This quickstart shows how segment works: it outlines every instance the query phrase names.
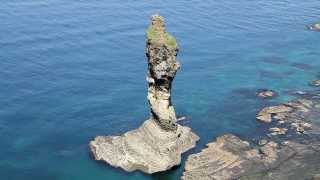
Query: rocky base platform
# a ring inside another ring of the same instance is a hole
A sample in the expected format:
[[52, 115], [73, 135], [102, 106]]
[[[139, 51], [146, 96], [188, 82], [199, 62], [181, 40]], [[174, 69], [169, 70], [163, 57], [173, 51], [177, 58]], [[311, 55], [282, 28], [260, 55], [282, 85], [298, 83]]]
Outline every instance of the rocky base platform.
[[115, 167], [120, 167], [129, 172], [136, 170], [140, 170], [148, 174], [167, 170], [181, 163], [181, 154], [194, 147], [199, 138], [197, 135], [192, 132], [190, 128], [179, 125], [178, 126], [176, 131], [164, 131], [154, 120], [146, 120], [142, 126], [135, 130], [130, 131], [120, 136], [99, 136], [90, 142], [90, 148], [96, 160], [104, 161]]
[[[316, 94], [314, 95], [303, 95], [306, 97], [277, 106], [267, 107], [258, 113], [257, 119], [263, 122], [268, 122], [264, 125], [270, 129], [270, 134], [266, 133], [264, 137], [256, 141], [249, 142], [242, 140], [238, 137], [230, 134], [219, 137], [214, 142], [207, 144], [207, 148], [203, 149], [200, 153], [189, 155], [182, 178], [184, 180], [229, 180], [233, 179], [286, 180], [318, 180], [320, 176], [320, 130], [319, 126], [320, 122], [320, 96]], [[283, 131], [275, 132], [275, 128]]]

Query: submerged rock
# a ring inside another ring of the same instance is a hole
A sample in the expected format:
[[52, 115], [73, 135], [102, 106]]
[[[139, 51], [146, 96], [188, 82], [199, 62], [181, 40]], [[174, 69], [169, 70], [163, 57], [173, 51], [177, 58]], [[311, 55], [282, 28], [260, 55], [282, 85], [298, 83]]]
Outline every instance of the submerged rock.
[[277, 94], [275, 91], [266, 89], [261, 89], [263, 90], [258, 90], [257, 94], [256, 92], [257, 97], [259, 97], [265, 99], [275, 97]]
[[190, 128], [176, 124], [177, 118], [171, 100], [171, 90], [172, 82], [180, 65], [176, 59], [178, 48], [175, 38], [168, 34], [165, 30], [164, 18], [158, 15], [154, 15], [151, 19], [151, 24], [147, 32], [147, 42], [146, 53], [148, 60], [148, 73], [147, 77], [148, 87], [148, 98], [151, 114], [151, 118], [144, 122], [142, 126], [137, 129], [128, 132], [120, 136], [99, 136], [90, 142], [90, 148], [96, 160], [104, 161], [115, 167], [120, 167], [127, 171], [141, 170], [146, 173], [153, 173], [167, 170], [181, 163], [181, 154], [194, 147], [199, 138], [197, 135], [192, 132]]

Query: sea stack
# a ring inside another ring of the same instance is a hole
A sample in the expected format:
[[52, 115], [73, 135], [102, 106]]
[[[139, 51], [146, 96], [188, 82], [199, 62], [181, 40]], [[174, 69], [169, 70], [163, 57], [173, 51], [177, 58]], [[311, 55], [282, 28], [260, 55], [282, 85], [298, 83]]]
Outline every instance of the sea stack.
[[180, 65], [176, 58], [178, 51], [178, 46], [175, 38], [166, 32], [164, 18], [158, 14], [151, 17], [151, 24], [147, 31], [146, 53], [148, 61], [148, 72], [147, 76], [148, 88], [148, 100], [150, 107], [150, 118], [143, 123], [139, 128], [128, 132], [120, 136], [99, 136], [89, 143], [90, 148], [96, 160], [104, 161], [112, 166], [121, 168], [129, 172], [139, 170], [149, 174], [167, 170], [181, 163], [181, 154], [194, 147], [199, 139], [197, 135], [193, 133], [189, 127], [182, 126], [176, 123], [177, 120], [174, 108], [171, 102], [171, 92], [172, 82]]
[[148, 73], [147, 77], [148, 85], [148, 101], [150, 105], [151, 113], [151, 118], [160, 125], [162, 129], [169, 131], [174, 131], [177, 129], [176, 120], [176, 114], [171, 102], [171, 85], [176, 73], [180, 67], [180, 65], [176, 58], [178, 50], [177, 44], [175, 38], [173, 37], [165, 31], [164, 18], [158, 15], [153, 15], [151, 19], [151, 25], [147, 31], [147, 42], [146, 53], [148, 60]]

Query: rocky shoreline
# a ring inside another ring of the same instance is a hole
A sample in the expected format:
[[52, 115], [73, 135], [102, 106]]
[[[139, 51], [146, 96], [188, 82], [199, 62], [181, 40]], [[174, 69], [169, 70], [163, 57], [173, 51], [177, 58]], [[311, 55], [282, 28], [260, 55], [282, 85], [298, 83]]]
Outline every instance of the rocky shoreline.
[[200, 153], [194, 154], [189, 156], [186, 163], [185, 170], [181, 179], [186, 180], [207, 180], [246, 179], [275, 179], [279, 180], [288, 179], [319, 179], [320, 169], [320, 97], [317, 93], [306, 95], [302, 98], [276, 106], [264, 107], [257, 115], [257, 120], [262, 123], [266, 123], [265, 126], [274, 126], [269, 129], [270, 133], [256, 142], [250, 142], [242, 140], [238, 137], [230, 134], [219, 137], [213, 142], [207, 144], [207, 148], [203, 149]]

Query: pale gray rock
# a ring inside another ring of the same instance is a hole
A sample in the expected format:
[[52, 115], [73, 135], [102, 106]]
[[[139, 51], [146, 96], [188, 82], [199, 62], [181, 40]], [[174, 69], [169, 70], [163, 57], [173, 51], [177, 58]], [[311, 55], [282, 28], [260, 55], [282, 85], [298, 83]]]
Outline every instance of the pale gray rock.
[[272, 106], [263, 108], [257, 115], [256, 117], [257, 119], [258, 120], [262, 122], [268, 123], [272, 122], [272, 119], [273, 117], [281, 119], [280, 116], [284, 118], [284, 113], [290, 112], [292, 109], [291, 107], [284, 105], [280, 105], [276, 106]]
[[171, 101], [171, 90], [172, 82], [180, 65], [176, 59], [178, 48], [175, 39], [165, 31], [164, 18], [158, 15], [154, 15], [151, 19], [151, 24], [147, 32], [147, 43], [146, 52], [148, 60], [148, 73], [147, 77], [148, 87], [148, 99], [151, 113], [151, 117], [147, 120], [137, 129], [128, 132], [120, 136], [99, 136], [90, 142], [90, 148], [96, 160], [103, 161], [114, 167], [119, 167], [129, 172], [139, 170], [149, 174], [167, 170], [181, 163], [181, 154], [194, 147], [199, 139], [197, 135], [192, 132], [190, 128], [177, 124], [177, 119], [175, 111]]
[[90, 142], [90, 147], [96, 160], [102, 160], [115, 167], [120, 167], [129, 172], [136, 170], [140, 170], [146, 173], [153, 173], [167, 170], [176, 165], [179, 165], [181, 161], [181, 154], [194, 147], [196, 142], [200, 138], [192, 132], [190, 128], [177, 125], [177, 131], [169, 131], [163, 130], [154, 120], [146, 120], [142, 126], [135, 130], [130, 131], [120, 136], [99, 136]]

